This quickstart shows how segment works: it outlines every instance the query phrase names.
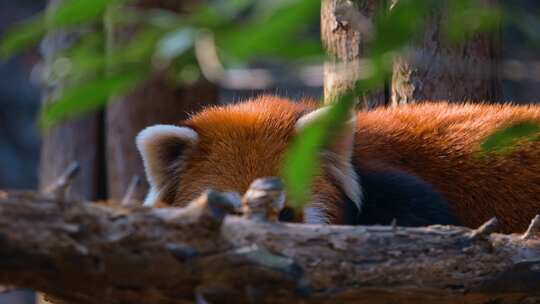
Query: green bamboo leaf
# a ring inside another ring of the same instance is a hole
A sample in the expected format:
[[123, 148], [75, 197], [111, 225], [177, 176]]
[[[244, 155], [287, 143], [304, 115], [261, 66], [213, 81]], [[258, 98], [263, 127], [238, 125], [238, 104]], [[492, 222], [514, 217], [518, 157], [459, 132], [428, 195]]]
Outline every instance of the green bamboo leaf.
[[84, 35], [78, 42], [68, 49], [63, 52], [61, 56], [68, 59], [71, 63], [72, 68], [69, 77], [73, 77], [75, 79], [88, 77], [88, 75], [94, 75], [105, 72], [106, 58], [103, 51], [105, 48], [105, 38], [102, 32], [96, 32]]
[[44, 36], [46, 32], [62, 27], [80, 25], [94, 21], [100, 21], [104, 14], [108, 6], [114, 3], [120, 3], [128, 0], [71, 0], [66, 2], [53, 11], [38, 15], [18, 24], [9, 30], [0, 43], [0, 59], [5, 59], [12, 56], [16, 53], [37, 43]]
[[[244, 61], [263, 56], [273, 56], [290, 58], [299, 53], [306, 45], [306, 51], [311, 52], [309, 55], [323, 55], [322, 47], [314, 48], [312, 43], [303, 45], [297, 42], [301, 40], [301, 35], [314, 20], [318, 20], [320, 12], [320, 1], [306, 0], [295, 0], [275, 7], [272, 11], [268, 12], [258, 18], [255, 18], [246, 23], [238, 24], [228, 28], [224, 31], [216, 31], [217, 44], [223, 53], [235, 60]], [[297, 51], [290, 51], [296, 47]]]
[[109, 5], [118, 4], [129, 0], [70, 0], [63, 4], [51, 14], [47, 16], [47, 20], [48, 26], [54, 28], [66, 26], [80, 25], [86, 23], [98, 20], [100, 22]]
[[[96, 47], [103, 44], [103, 36], [98, 34], [92, 35], [87, 35], [78, 43], [67, 51], [65, 56], [71, 61], [73, 68], [70, 75], [77, 78], [100, 73], [106, 70], [110, 71], [132, 69], [139, 70], [137, 69], [148, 68], [155, 53], [159, 52], [160, 45], [159, 41], [164, 37], [163, 31], [150, 28], [136, 34], [128, 43], [120, 45], [110, 49], [107, 53], [101, 51], [104, 47], [100, 48]], [[172, 55], [179, 56], [180, 52], [176, 54], [156, 54], [161, 59], [173, 59], [159, 56]], [[174, 50], [167, 50], [171, 52]]]
[[145, 78], [145, 73], [140, 72], [136, 73], [133, 72], [129, 74], [118, 74], [96, 79], [94, 81], [68, 89], [64, 92], [63, 96], [47, 105], [42, 113], [40, 120], [40, 126], [45, 129], [49, 128], [64, 120], [80, 116], [88, 112], [101, 107], [109, 101], [110, 96], [115, 95], [122, 94], [133, 88]]
[[526, 140], [540, 140], [540, 123], [527, 121], [522, 121], [505, 128], [499, 130], [490, 135], [481, 145], [481, 152], [486, 153], [492, 152], [499, 153], [509, 153], [515, 148], [518, 142]]
[[331, 105], [329, 111], [324, 115], [301, 131], [293, 142], [285, 157], [283, 172], [284, 181], [286, 186], [288, 196], [291, 206], [297, 210], [302, 210], [303, 206], [310, 201], [312, 185], [314, 178], [320, 170], [320, 162], [319, 155], [322, 149], [326, 147], [329, 143], [330, 138], [337, 133], [341, 132], [344, 123], [349, 116], [348, 114], [354, 103], [354, 96], [352, 91], [341, 96], [339, 100]]
[[320, 151], [324, 137], [324, 129], [322, 124], [315, 124], [300, 134], [289, 150], [284, 165], [284, 180], [286, 187], [289, 200], [292, 207], [301, 212], [304, 205], [309, 201], [311, 194], [311, 188], [314, 176], [316, 176], [320, 169], [318, 152]]
[[22, 23], [20, 23], [9, 29], [2, 39], [0, 41], [0, 60], [6, 60], [6, 59], [36, 43], [42, 38], [46, 30], [43, 24], [43, 15], [39, 15]]

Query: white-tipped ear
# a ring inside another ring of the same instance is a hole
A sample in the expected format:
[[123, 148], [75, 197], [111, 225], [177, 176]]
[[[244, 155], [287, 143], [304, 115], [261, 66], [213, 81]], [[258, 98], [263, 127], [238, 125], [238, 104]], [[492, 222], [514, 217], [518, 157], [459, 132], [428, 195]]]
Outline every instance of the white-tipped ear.
[[146, 176], [150, 186], [150, 190], [145, 201], [144, 205], [151, 206], [171, 193], [178, 185], [179, 174], [185, 160], [187, 153], [194, 148], [198, 140], [198, 135], [192, 128], [170, 125], [155, 125], [146, 128], [137, 135], [136, 144], [143, 160]]
[[[350, 117], [346, 122], [342, 130], [339, 134], [333, 134], [330, 142], [327, 148], [323, 152], [323, 156], [326, 164], [334, 178], [338, 181], [345, 194], [360, 208], [362, 199], [362, 191], [358, 176], [352, 164], [352, 159], [357, 121], [356, 120], [357, 114], [351, 110]], [[307, 114], [301, 117], [296, 123], [295, 128], [297, 133], [306, 127], [319, 120], [322, 116], [327, 114], [330, 108], [324, 107]]]

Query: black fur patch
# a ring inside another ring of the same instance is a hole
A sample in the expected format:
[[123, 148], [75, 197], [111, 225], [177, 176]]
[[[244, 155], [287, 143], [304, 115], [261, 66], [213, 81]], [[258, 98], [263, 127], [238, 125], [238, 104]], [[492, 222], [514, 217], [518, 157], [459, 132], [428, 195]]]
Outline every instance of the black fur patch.
[[399, 171], [362, 172], [358, 169], [364, 196], [361, 211], [356, 207], [353, 202], [347, 199], [346, 206], [346, 224], [353, 225], [389, 225], [395, 219], [398, 226], [423, 226], [436, 224], [449, 225], [459, 225], [460, 221], [444, 197], [427, 182], [415, 176]]

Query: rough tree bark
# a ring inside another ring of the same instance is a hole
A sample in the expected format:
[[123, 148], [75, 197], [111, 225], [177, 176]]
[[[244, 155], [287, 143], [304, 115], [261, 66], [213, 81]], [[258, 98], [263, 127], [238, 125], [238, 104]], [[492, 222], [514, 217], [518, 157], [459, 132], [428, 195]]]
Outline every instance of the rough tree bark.
[[[195, 112], [204, 106], [218, 103], [218, 91], [216, 86], [204, 81], [200, 81], [193, 85], [180, 86], [167, 80], [166, 73], [156, 72], [146, 83], [127, 96], [118, 99], [109, 105], [106, 114], [106, 135], [107, 141], [106, 146], [107, 158], [108, 192], [110, 198], [119, 199], [124, 195], [128, 188], [133, 176], [144, 177], [142, 162], [136, 149], [134, 139], [137, 133], [147, 126], [155, 124], [172, 124], [177, 123], [186, 118], [188, 114]], [[178, 12], [193, 4], [194, 1], [167, 1], [145, 0], [140, 3], [139, 9], [156, 8], [173, 9]], [[107, 48], [113, 48], [119, 44], [130, 39], [136, 31], [132, 29], [108, 29], [109, 35], [114, 35], [108, 39], [111, 44]], [[143, 178], [143, 186], [136, 189], [135, 198], [142, 199], [147, 190], [146, 182]]]
[[[371, 32], [372, 25], [371, 21], [378, 9], [384, 9], [386, 0], [323, 0], [321, 11], [321, 29], [322, 41], [331, 60], [325, 64], [324, 87], [324, 97], [326, 103], [331, 102], [340, 94], [353, 86], [367, 71], [367, 67], [362, 63], [365, 53], [365, 44]], [[358, 108], [372, 108], [386, 104], [385, 90], [381, 88], [379, 92], [359, 97], [357, 102]]]
[[[453, 102], [476, 101], [496, 102], [502, 100], [502, 87], [499, 68], [500, 34], [499, 28], [491, 33], [474, 34], [458, 45], [447, 43], [442, 25], [447, 17], [448, 10], [434, 11], [428, 17], [427, 27], [417, 43], [412, 45], [409, 53], [395, 61], [393, 73], [391, 95], [391, 104], [395, 106], [421, 100], [447, 100]], [[497, 0], [476, 0], [483, 5], [496, 5]], [[448, 4], [448, 0], [442, 2]]]
[[536, 217], [525, 235], [504, 235], [492, 233], [496, 227], [496, 219], [475, 230], [460, 227], [436, 226], [421, 228], [332, 226], [278, 223], [268, 217], [276, 214], [283, 189], [274, 183], [263, 180], [253, 184], [242, 199], [244, 218], [225, 215], [238, 209], [240, 202], [229, 195], [209, 191], [185, 208], [156, 209], [135, 207], [107, 206], [47, 198], [26, 193], [1, 193], [0, 198], [0, 283], [34, 288], [75, 303], [192, 303], [196, 300], [200, 303], [254, 303], [428, 303], [538, 303], [540, 299], [540, 233], [540, 216]]
[[[47, 131], [42, 141], [39, 179], [40, 187], [43, 190], [59, 177], [70, 163], [77, 161], [81, 167], [81, 175], [74, 181], [68, 194], [74, 199], [83, 200], [95, 200], [103, 196], [100, 190], [100, 178], [103, 174], [101, 159], [102, 149], [101, 126], [100, 113], [63, 123]], [[46, 73], [43, 91], [43, 103], [50, 102], [61, 94], [66, 85], [71, 84], [76, 80], [67, 78], [54, 72], [55, 63], [61, 56], [62, 52], [78, 39], [79, 32], [75, 30], [63, 30], [48, 34], [42, 43], [41, 47]], [[47, 8], [48, 12], [54, 11], [62, 2], [62, 0], [50, 0]]]

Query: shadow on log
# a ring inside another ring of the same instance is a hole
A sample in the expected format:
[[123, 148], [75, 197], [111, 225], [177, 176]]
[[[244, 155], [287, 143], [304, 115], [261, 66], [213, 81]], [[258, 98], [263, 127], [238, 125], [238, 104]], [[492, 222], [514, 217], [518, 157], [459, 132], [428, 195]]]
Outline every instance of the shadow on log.
[[[275, 209], [279, 205], [281, 184], [274, 179], [256, 181], [243, 198], [231, 194], [208, 191], [186, 208], [169, 208], [155, 209], [119, 204], [96, 204], [51, 198], [33, 193], [0, 192], [0, 284], [33, 288], [65, 300], [80, 303], [194, 303], [230, 303], [290, 303], [294, 301], [313, 303], [537, 303], [540, 299], [540, 241], [538, 234], [540, 217], [535, 218], [525, 235], [505, 235], [492, 233], [497, 224], [495, 219], [475, 230], [461, 227], [437, 226], [410, 228], [374, 226], [362, 227], [285, 224], [274, 221]], [[241, 209], [247, 216], [230, 215]], [[268, 210], [261, 210], [261, 201], [267, 202]]]

